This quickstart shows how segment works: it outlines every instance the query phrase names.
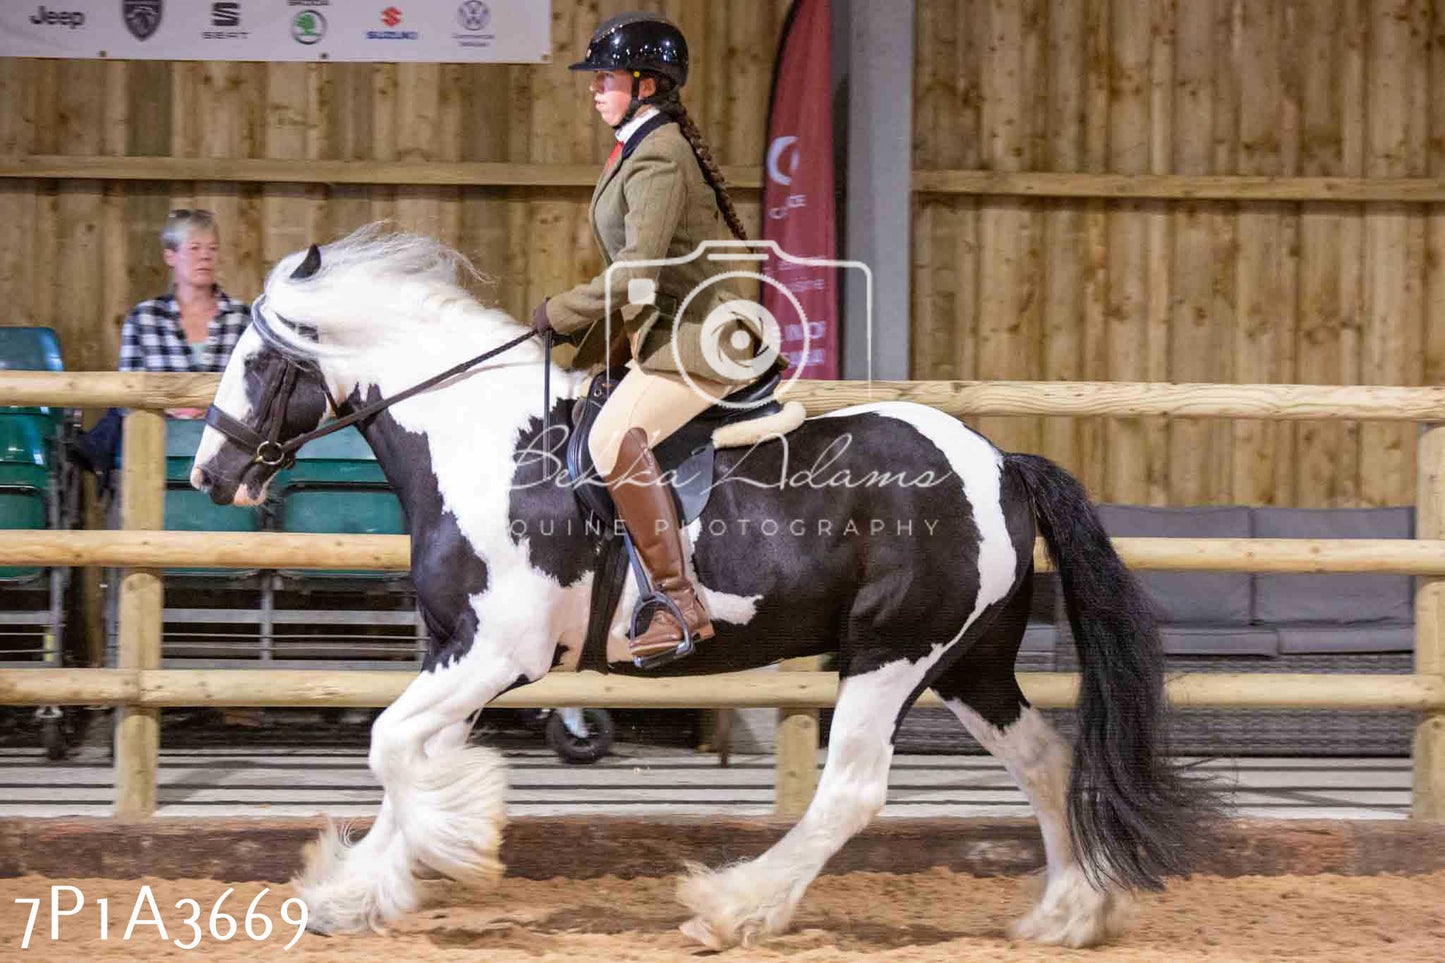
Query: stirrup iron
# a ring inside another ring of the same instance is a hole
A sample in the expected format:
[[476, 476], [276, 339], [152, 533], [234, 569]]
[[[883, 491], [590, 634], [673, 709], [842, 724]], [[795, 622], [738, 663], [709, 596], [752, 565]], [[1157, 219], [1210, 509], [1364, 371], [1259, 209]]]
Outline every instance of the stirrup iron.
[[634, 655], [632, 661], [637, 668], [645, 670], [656, 668], [692, 654], [695, 648], [695, 641], [680, 610], [670, 597], [655, 588], [640, 562], [630, 535], [624, 531], [623, 537], [633, 571], [639, 587], [639, 596], [634, 605], [628, 624], [629, 643], [639, 635], [638, 623], [643, 611], [652, 606], [661, 606], [676, 622], [680, 628], [683, 639], [673, 650], [660, 652], [646, 656]]

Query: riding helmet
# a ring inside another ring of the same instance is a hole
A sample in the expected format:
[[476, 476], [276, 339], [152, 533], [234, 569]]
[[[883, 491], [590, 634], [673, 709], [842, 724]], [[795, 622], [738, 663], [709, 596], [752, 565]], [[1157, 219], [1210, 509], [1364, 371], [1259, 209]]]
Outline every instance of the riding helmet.
[[687, 43], [680, 29], [662, 16], [648, 12], [630, 12], [617, 15], [601, 23], [593, 33], [583, 60], [569, 66], [574, 71], [623, 70], [652, 72], [668, 78], [679, 88], [685, 84], [688, 75], [689, 57]]

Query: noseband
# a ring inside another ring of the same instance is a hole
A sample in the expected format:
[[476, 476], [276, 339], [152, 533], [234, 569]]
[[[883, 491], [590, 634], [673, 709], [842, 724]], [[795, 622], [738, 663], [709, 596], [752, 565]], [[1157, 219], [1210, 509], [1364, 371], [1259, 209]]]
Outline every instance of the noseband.
[[[284, 412], [294, 391], [298, 376], [303, 372], [303, 364], [286, 356], [281, 378], [269, 380], [265, 398], [261, 407], [263, 414], [261, 425], [270, 425], [268, 436], [264, 437], [259, 433], [213, 404], [208, 407], [205, 418], [206, 423], [220, 432], [251, 455], [251, 463], [284, 469], [292, 465], [301, 443], [281, 443], [279, 436], [284, 420]], [[334, 411], [336, 406], [330, 395], [329, 389], [324, 388]]]
[[452, 367], [389, 398], [384, 398], [342, 415], [342, 405], [333, 398], [322, 377], [322, 388], [332, 409], [339, 417], [324, 425], [284, 442], [279, 437], [284, 421], [284, 414], [302, 372], [319, 371], [314, 361], [282, 342], [270, 328], [258, 301], [253, 313], [253, 323], [264, 342], [282, 355], [284, 366], [281, 376], [269, 382], [261, 407], [263, 428], [271, 426], [264, 436], [213, 404], [208, 407], [204, 421], [252, 456], [250, 463], [284, 470], [294, 464], [297, 452], [308, 443], [378, 414], [387, 408], [467, 371], [477, 365], [535, 336], [535, 332], [529, 331], [499, 346]]

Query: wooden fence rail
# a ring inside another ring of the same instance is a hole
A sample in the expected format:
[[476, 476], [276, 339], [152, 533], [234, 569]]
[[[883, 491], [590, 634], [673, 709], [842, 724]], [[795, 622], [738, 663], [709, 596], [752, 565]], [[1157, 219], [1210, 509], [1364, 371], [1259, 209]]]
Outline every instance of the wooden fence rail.
[[[42, 565], [132, 567], [275, 568], [325, 570], [338, 567], [337, 559], [346, 558], [346, 569], [405, 572], [410, 566], [410, 541], [406, 535], [321, 535], [270, 532], [246, 533], [174, 532], [159, 530], [96, 531], [19, 530], [6, 532], [0, 540], [0, 565], [27, 566]], [[1445, 540], [1401, 539], [1314, 539], [1121, 537], [1111, 542], [1130, 568], [1211, 571], [1314, 573], [1365, 573], [1445, 576]], [[1041, 539], [1035, 546], [1035, 565], [1041, 570], [1052, 569]]]
[[[197, 181], [232, 183], [555, 188], [591, 189], [596, 183], [596, 165], [436, 161], [425, 162], [275, 158], [206, 158], [37, 154], [0, 156], [0, 178], [141, 181]], [[1097, 199], [1209, 200], [1317, 202], [1445, 203], [1445, 178], [1410, 177], [1273, 176], [921, 169], [913, 171], [912, 188], [916, 194]], [[753, 165], [730, 165], [721, 170], [730, 188], [750, 192], [761, 188], [761, 168]]]
[[[118, 669], [0, 670], [0, 704], [111, 704], [117, 706], [116, 814], [125, 818], [149, 815], [155, 809], [160, 707], [187, 705], [385, 705], [407, 684], [407, 673], [160, 669], [162, 605], [159, 568], [192, 566], [405, 569], [409, 542], [404, 536], [322, 536], [161, 532], [165, 427], [157, 408], [207, 405], [216, 390], [217, 376], [4, 372], [0, 374], [0, 405], [119, 406], [134, 408], [125, 435], [123, 532], [7, 532], [0, 539], [0, 564], [115, 565], [123, 567]], [[1117, 539], [1125, 562], [1140, 568], [1318, 572], [1363, 571], [1427, 575], [1417, 596], [1415, 675], [1192, 674], [1169, 680], [1169, 696], [1180, 704], [1201, 706], [1418, 710], [1426, 714], [1416, 734], [1414, 814], [1420, 818], [1445, 819], [1445, 427], [1421, 435], [1417, 540]], [[816, 413], [867, 400], [904, 399], [933, 405], [953, 414], [1140, 415], [1445, 422], [1445, 389], [1262, 385], [1007, 383], [807, 383], [794, 384], [789, 393]], [[758, 672], [711, 678], [655, 680], [581, 674], [555, 675], [495, 700], [498, 705], [568, 706], [777, 706], [795, 709], [832, 705], [837, 677], [818, 671]], [[1076, 694], [1077, 678], [1069, 673], [1032, 673], [1020, 678], [1031, 699], [1041, 706], [1069, 706]], [[803, 796], [782, 783], [777, 798], [795, 800]], [[814, 746], [788, 748], [791, 760], [816, 751]]]
[[[0, 705], [112, 705], [156, 708], [189, 706], [336, 707], [382, 707], [391, 704], [411, 680], [411, 672], [382, 670], [329, 671], [270, 669], [34, 669], [0, 672]], [[499, 696], [489, 704], [501, 707], [603, 706], [613, 708], [831, 708], [836, 695], [837, 677], [833, 672], [752, 670], [721, 675], [657, 679], [583, 672], [551, 674], [534, 683]], [[1445, 711], [1445, 678], [1411, 675], [1271, 673], [1191, 673], [1169, 678], [1166, 692], [1175, 704], [1187, 707]], [[1079, 679], [1075, 673], [1019, 673], [1020, 683], [1030, 701], [1041, 708], [1065, 708], [1075, 704]], [[925, 691], [917, 705], [941, 706], [940, 699]]]
[[[885, 401], [909, 401], [932, 406], [955, 416], [1083, 416], [1259, 419], [1264, 420], [1358, 420], [1388, 422], [1445, 422], [1445, 387], [1339, 386], [1297, 384], [1226, 385], [1129, 382], [911, 381], [796, 381], [783, 391], [785, 398], [801, 401], [812, 415], [855, 404]], [[137, 373], [0, 371], [0, 404], [92, 408], [112, 406], [153, 409], [205, 406], [212, 401], [221, 376], [214, 374], [141, 374]]]

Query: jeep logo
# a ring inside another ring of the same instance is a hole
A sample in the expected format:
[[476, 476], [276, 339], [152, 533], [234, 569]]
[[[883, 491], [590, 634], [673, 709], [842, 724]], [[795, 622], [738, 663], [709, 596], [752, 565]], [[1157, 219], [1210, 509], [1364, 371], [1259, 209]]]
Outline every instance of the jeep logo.
[[49, 10], [42, 4], [29, 19], [32, 24], [39, 25], [55, 25], [66, 26], [73, 30], [83, 26], [86, 18], [84, 13], [80, 11], [66, 11], [60, 12]]

